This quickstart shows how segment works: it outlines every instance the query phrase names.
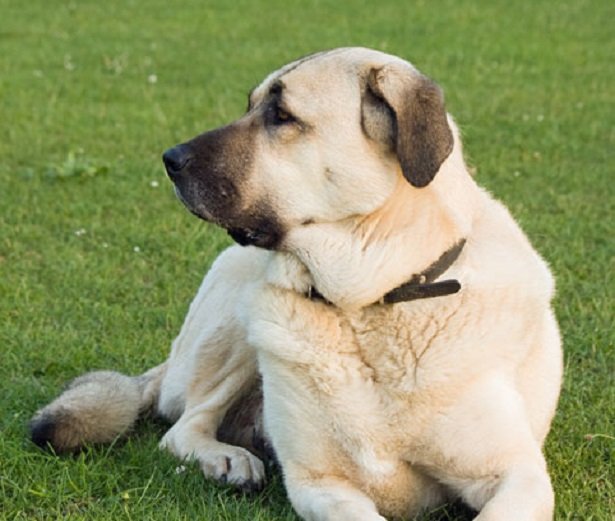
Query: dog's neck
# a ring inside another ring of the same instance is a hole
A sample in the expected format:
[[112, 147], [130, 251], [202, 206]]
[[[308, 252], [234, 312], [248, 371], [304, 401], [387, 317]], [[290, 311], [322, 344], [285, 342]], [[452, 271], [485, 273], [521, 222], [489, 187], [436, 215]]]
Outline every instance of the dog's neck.
[[[435, 282], [437, 278], [448, 270], [458, 258], [467, 240], [462, 239], [446, 251], [424, 271], [414, 275], [406, 282], [386, 293], [375, 304], [393, 304], [421, 299], [445, 296], [457, 293], [461, 288], [460, 282], [454, 278]], [[332, 304], [313, 286], [309, 286], [306, 296], [313, 300], [320, 300]]]
[[446, 252], [466, 237], [470, 226], [467, 217], [456, 214], [456, 209], [444, 203], [437, 185], [418, 190], [402, 183], [383, 207], [366, 217], [349, 219], [344, 222], [311, 224], [292, 230], [288, 242], [290, 251], [306, 266], [313, 280], [313, 285], [326, 300], [343, 309], [351, 310], [365, 307], [381, 300], [386, 294], [412, 280], [413, 276], [424, 272]]

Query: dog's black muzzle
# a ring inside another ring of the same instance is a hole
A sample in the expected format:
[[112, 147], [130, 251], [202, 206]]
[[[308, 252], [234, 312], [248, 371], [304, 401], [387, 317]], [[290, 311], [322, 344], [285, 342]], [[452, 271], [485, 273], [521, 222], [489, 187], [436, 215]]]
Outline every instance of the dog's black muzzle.
[[188, 142], [180, 144], [164, 152], [162, 157], [167, 174], [174, 184], [177, 196], [191, 212], [201, 219], [217, 224], [226, 229], [233, 239], [241, 245], [253, 245], [268, 249], [276, 249], [284, 234], [283, 227], [278, 221], [275, 215], [265, 200], [244, 201], [241, 190], [250, 169], [251, 157], [251, 148], [244, 138], [233, 125], [202, 134]]

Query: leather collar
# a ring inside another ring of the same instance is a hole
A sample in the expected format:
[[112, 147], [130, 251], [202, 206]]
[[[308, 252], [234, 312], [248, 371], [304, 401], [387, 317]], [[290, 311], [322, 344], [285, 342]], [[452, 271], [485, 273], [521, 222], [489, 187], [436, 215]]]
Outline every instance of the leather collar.
[[[467, 240], [462, 239], [447, 250], [423, 272], [414, 275], [406, 282], [388, 292], [378, 301], [373, 304], [392, 304], [420, 299], [437, 297], [455, 294], [462, 288], [458, 280], [452, 279], [434, 282], [439, 276], [446, 272], [459, 257]], [[310, 287], [307, 293], [307, 297], [312, 300], [316, 300], [331, 304], [315, 287]]]

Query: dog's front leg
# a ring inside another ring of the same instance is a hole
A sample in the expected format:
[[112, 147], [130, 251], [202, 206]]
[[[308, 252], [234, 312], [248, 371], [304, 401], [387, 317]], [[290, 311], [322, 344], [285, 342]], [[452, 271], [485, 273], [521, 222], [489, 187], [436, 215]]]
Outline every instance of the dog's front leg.
[[337, 477], [301, 478], [294, 475], [291, 470], [286, 476], [286, 486], [290, 500], [298, 514], [307, 521], [387, 521], [384, 517], [379, 514], [373, 501], [366, 495], [347, 481]]
[[[221, 254], [205, 278], [173, 347], [158, 406], [160, 413], [170, 419], [179, 418], [161, 441], [161, 446], [180, 458], [197, 460], [206, 476], [247, 489], [255, 489], [264, 485], [265, 471], [262, 461], [246, 449], [245, 434], [261, 424], [260, 400], [253, 399], [250, 393], [260, 393], [255, 353], [245, 340], [245, 329], [241, 316], [243, 306], [248, 304], [268, 262], [268, 254], [249, 248], [232, 247]], [[229, 411], [244, 403], [242, 423], [235, 418], [226, 436], [243, 447], [221, 442], [217, 438], [220, 426], [228, 424], [226, 417]]]
[[[258, 352], [260, 370], [263, 376], [263, 392], [265, 396], [265, 423], [283, 472], [288, 496], [298, 514], [307, 521], [386, 521], [378, 512], [374, 501], [347, 477], [348, 468], [338, 461], [336, 454], [342, 449], [325, 426], [332, 419], [324, 412], [328, 409], [321, 392], [337, 394], [338, 387], [357, 377], [356, 368], [348, 356], [338, 356], [336, 347], [328, 344], [347, 343], [351, 333], [340, 324], [339, 309], [319, 301], [313, 301], [305, 295], [313, 282], [308, 271], [293, 255], [277, 253], [269, 265], [266, 274], [268, 283], [253, 310], [248, 337]], [[316, 368], [320, 364], [325, 368], [321, 374]], [[352, 368], [346, 367], [344, 361], [350, 361]]]
[[439, 479], [445, 484], [456, 490], [469, 505], [481, 512], [474, 521], [549, 521], [553, 520], [554, 500], [553, 491], [540, 445], [532, 431], [523, 400], [506, 375], [494, 373], [478, 380], [459, 396], [457, 402], [448, 410], [439, 415], [426, 438], [434, 449], [440, 451], [439, 460], [449, 462], [449, 467], [440, 471]]

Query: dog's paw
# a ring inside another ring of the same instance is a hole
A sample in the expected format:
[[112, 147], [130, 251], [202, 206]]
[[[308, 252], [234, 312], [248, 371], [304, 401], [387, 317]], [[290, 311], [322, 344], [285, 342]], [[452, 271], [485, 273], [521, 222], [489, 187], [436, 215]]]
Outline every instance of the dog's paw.
[[222, 482], [236, 486], [245, 492], [255, 492], [262, 489], [266, 480], [265, 467], [262, 461], [244, 448], [227, 445], [214, 450], [200, 451], [195, 456], [199, 463], [204, 475]]
[[198, 461], [204, 475], [222, 482], [236, 486], [246, 492], [252, 492], [260, 490], [264, 486], [266, 479], [265, 467], [262, 461], [244, 448], [223, 443], [194, 430], [183, 428], [177, 424], [167, 432], [159, 444], [159, 448], [167, 450], [182, 460], [194, 460]]

